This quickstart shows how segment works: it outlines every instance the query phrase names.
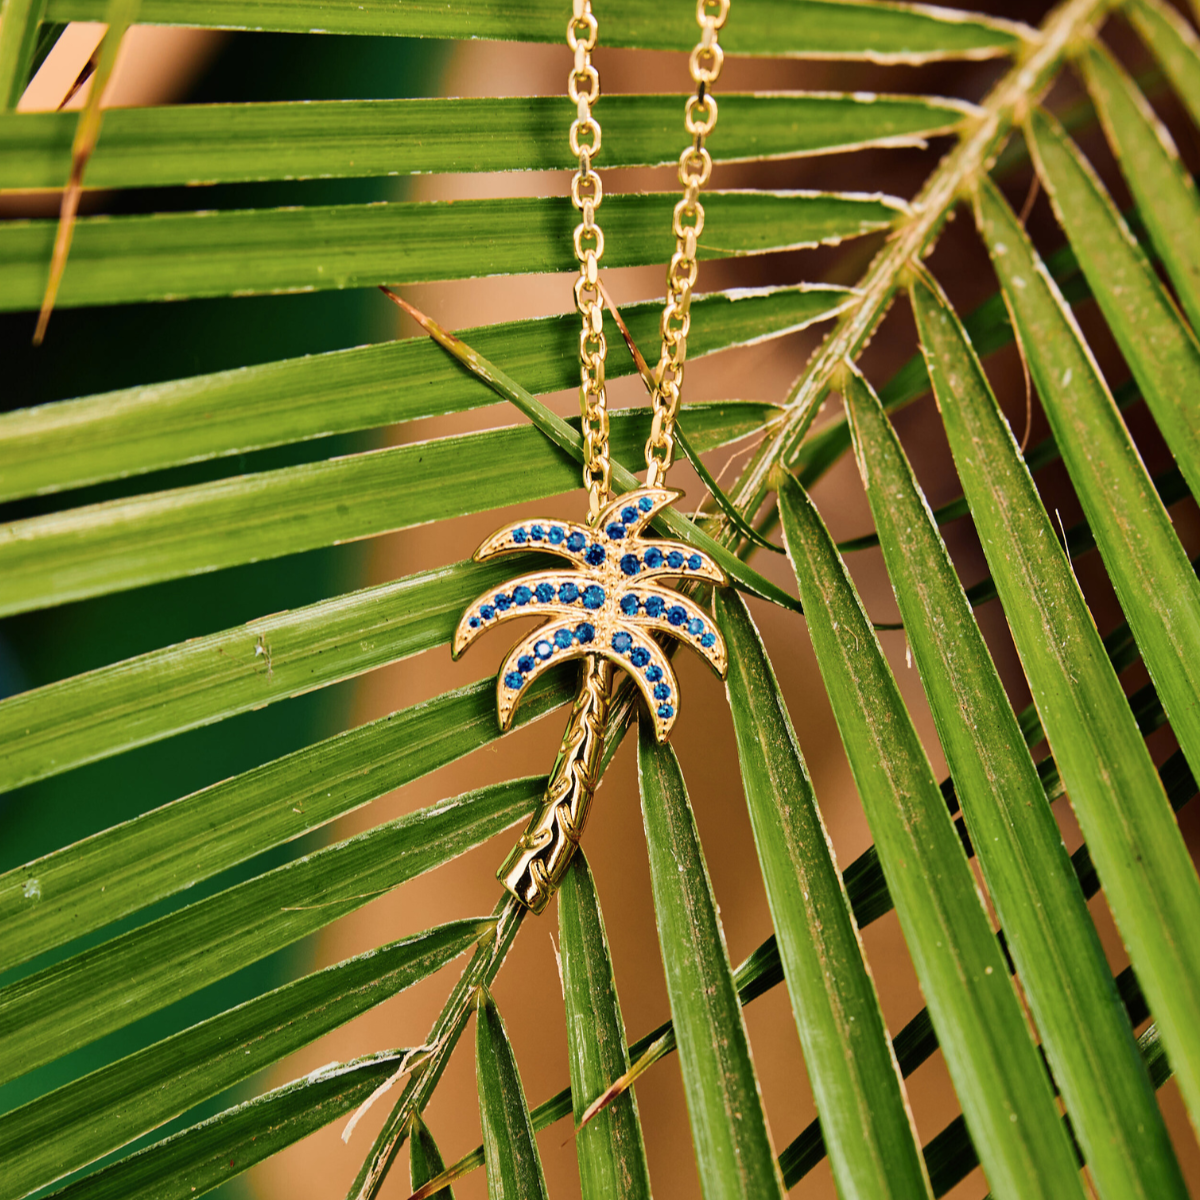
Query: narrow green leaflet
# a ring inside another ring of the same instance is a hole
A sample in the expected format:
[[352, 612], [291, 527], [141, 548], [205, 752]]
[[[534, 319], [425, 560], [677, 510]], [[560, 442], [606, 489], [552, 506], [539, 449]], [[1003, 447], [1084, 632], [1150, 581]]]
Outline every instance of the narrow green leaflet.
[[864, 610], [818, 513], [798, 484], [786, 475], [779, 493], [786, 544], [797, 575], [812, 642], [897, 914], [950, 1074], [990, 1183], [1000, 1197], [1064, 1199], [1084, 1196], [1071, 1144], [1062, 1130], [1050, 1084], [1023, 1015], [960, 842], [920, 742]]
[[[45, 0], [4, 0], [0, 7], [0, 113], [7, 113], [15, 108], [27, 84], [36, 44], [39, 22], [44, 18]], [[76, 114], [69, 114], [68, 147], [73, 133]], [[61, 171], [53, 186], [61, 186], [67, 175], [67, 171]]]
[[[1012, 311], [1034, 384], [1109, 575], [1177, 737], [1195, 772], [1200, 766], [1200, 584], [1083, 336], [1011, 209], [993, 185], [984, 184], [977, 196], [977, 219]], [[1183, 473], [1200, 491], [1200, 424], [1196, 420], [1196, 396], [1200, 388], [1200, 350], [1164, 296], [1161, 309], [1145, 308], [1152, 285], [1140, 272], [1145, 263], [1123, 264], [1110, 255], [1096, 255], [1089, 236], [1074, 228], [1075, 214], [1087, 204], [1088, 191], [1083, 186], [1060, 191], [1059, 176], [1074, 169], [1077, 182], [1087, 183], [1087, 175], [1046, 120], [1033, 115], [1031, 150], [1101, 303], [1122, 349], [1132, 341], [1156, 348], [1151, 362], [1129, 349], [1124, 352], [1135, 372], [1172, 380], [1179, 393], [1167, 396], [1142, 385], [1151, 410]], [[1175, 319], [1175, 332], [1163, 332], [1166, 319]], [[1099, 216], [1088, 213], [1093, 233]]]
[[[270, 848], [298, 838], [416, 778], [496, 740], [501, 735], [495, 718], [495, 683], [489, 679], [389, 715], [213, 785], [0, 875], [0, 970], [6, 969], [211, 877]], [[515, 720], [522, 726], [568, 700], [573, 693], [573, 681], [564, 675], [529, 693]]]
[[[408, 1143], [410, 1152], [410, 1185], [415, 1192], [423, 1185], [441, 1174], [446, 1169], [439, 1149], [424, 1121], [417, 1115], [414, 1120]], [[432, 1200], [454, 1200], [453, 1191], [448, 1186], [432, 1194]]]
[[0, 1182], [0, 1198], [14, 1200], [73, 1171], [259, 1071], [441, 968], [493, 927], [490, 919], [455, 922], [383, 947], [295, 981], [168, 1038], [45, 1095], [0, 1117], [0, 1152], [6, 1167]]
[[949, 305], [923, 279], [912, 287], [912, 302], [943, 422], [971, 510], [1039, 716], [1116, 921], [1165, 1040], [1194, 1122], [1200, 1105], [1200, 887], [1179, 829], [1091, 616], [980, 365]]
[[947, 552], [903, 452], [873, 391], [857, 371], [849, 370], [843, 391], [855, 441], [856, 457], [879, 533], [887, 570], [984, 875], [1052, 1069], [1092, 1176], [1101, 1197], [1186, 1200], [1186, 1187], [1091, 918], [1034, 765]]
[[[562, 132], [576, 115], [574, 104], [564, 96], [181, 105], [111, 110], [105, 117], [104, 135], [88, 167], [86, 186], [114, 188], [173, 186], [265, 180], [574, 168], [575, 160]], [[885, 146], [919, 146], [925, 137], [952, 132], [973, 107], [956, 101], [925, 96], [806, 93], [720, 95], [721, 137], [711, 146], [715, 162], [757, 160]], [[592, 161], [599, 168], [674, 164], [678, 161], [680, 101], [677, 95], [614, 95], [604, 97], [602, 148]], [[0, 115], [0, 152], [6, 188], [59, 188], [69, 173], [73, 114], [47, 112]]]
[[1200, 39], [1190, 24], [1166, 0], [1132, 0], [1123, 7], [1123, 12], [1150, 49], [1194, 121], [1200, 122]]
[[746, 606], [740, 598], [721, 591], [716, 611], [729, 651], [728, 693], [754, 835], [794, 1014], [839, 1193], [863, 1199], [930, 1196], [923, 1163], [875, 990], [867, 970], [846, 891], [819, 811], [795, 733], [770, 662]]
[[504, 1023], [489, 993], [485, 987], [480, 992], [476, 1009], [476, 1068], [490, 1200], [546, 1200], [546, 1184], [522, 1084]]
[[[1167, 271], [1193, 328], [1200, 328], [1200, 201], [1192, 177], [1183, 165], [1169, 133], [1133, 81], [1100, 43], [1094, 43], [1077, 59], [1110, 145], [1123, 167], [1123, 176], [1137, 201], [1138, 212], [1147, 227], [1156, 252]], [[1117, 222], [1119, 233], [1109, 232], [1109, 242], [1120, 235], [1119, 221], [1097, 188], [1103, 214], [1098, 214], [1098, 231]], [[1145, 294], [1159, 291], [1158, 278], [1147, 265], [1148, 279], [1139, 291]], [[1102, 303], [1113, 304], [1111, 280], [1102, 293], [1096, 292]], [[1152, 306], [1160, 310], [1172, 308], [1165, 296]], [[1094, 186], [1094, 179], [1088, 174], [1086, 184]], [[1071, 213], [1077, 224], [1082, 214]]]
[[[216, 211], [84, 218], [76, 223], [70, 263], [57, 302], [58, 308], [209, 296], [268, 294], [536, 272], [561, 272], [577, 267], [570, 236], [577, 215], [569, 197], [518, 198]], [[905, 208], [903, 201], [868, 195], [749, 191], [705, 193], [706, 233], [697, 256], [706, 259], [758, 254], [838, 242], [889, 227]], [[618, 194], [604, 199], [607, 268], [667, 262], [673, 249], [672, 216], [676, 194]], [[51, 220], [0, 223], [0, 312], [39, 307], [57, 224]]]
[[[590, 1103], [629, 1068], [626, 1034], [615, 985], [603, 919], [590, 870], [581, 851], [576, 853], [558, 894], [560, 950], [567, 1029], [573, 1117], [577, 1126]], [[651, 1191], [636, 1097], [628, 1090], [577, 1134], [576, 1144], [583, 1200], [649, 1200]]]
[[290, 944], [412, 878], [446, 862], [526, 816], [543, 794], [544, 778], [498, 784], [389, 822], [174, 912], [0, 989], [0, 1081], [7, 1081], [150, 1013]]
[[[424, 336], [147, 385], [0, 414], [0, 499], [51, 492], [209, 458], [475, 408], [495, 400]], [[688, 346], [689, 358], [795, 331], [837, 315], [854, 294], [846, 288], [815, 285], [719, 293], [693, 298]], [[538, 395], [577, 385], [578, 317], [563, 315], [467, 329], [458, 336]], [[658, 336], [661, 301], [625, 307], [623, 316], [640, 343]], [[620, 353], [610, 356], [606, 371], [610, 379], [634, 373], [633, 359]]]
[[292, 1082], [184, 1130], [53, 1193], [55, 1200], [191, 1200], [217, 1187], [358, 1107], [398, 1068], [410, 1051], [398, 1048], [343, 1063], [334, 1062]]
[[[528, 426], [514, 426], [400, 446], [71, 509], [0, 526], [0, 614], [16, 612], [357, 539], [425, 523], [574, 490], [580, 481], [575, 460]], [[707, 450], [760, 428], [769, 406], [733, 402], [697, 409], [691, 419], [693, 439]], [[638, 462], [649, 426], [649, 412], [638, 410], [611, 415], [611, 450], [614, 458]]]
[[[978, 1159], [960, 1116], [953, 1121], [926, 1145], [924, 1151], [935, 1186], [935, 1194], [940, 1197], [950, 1191], [978, 1165]], [[1152, 1024], [1137, 1039], [1138, 1048], [1153, 1086], [1157, 1089], [1162, 1086], [1171, 1075], [1171, 1067], [1161, 1043], [1156, 1026]], [[991, 1200], [991, 1194], [985, 1200]]]
[[673, 749], [656, 743], [649, 720], [639, 721], [638, 771], [659, 938], [702, 1192], [710, 1200], [738, 1197], [756, 1200], [782, 1195], [781, 1181], [769, 1137], [747, 1035], [715, 899], [687, 794]]
[[6, 790], [197, 727], [307, 692], [448, 642], [465, 606], [483, 591], [527, 567], [512, 558], [500, 564], [457, 563], [190, 640], [0, 700], [0, 790]]
[[[1166, 442], [1193, 492], [1200, 494], [1200, 423], [1196, 419], [1196, 394], [1200, 389], [1200, 345], [1096, 176], [1055, 120], [1042, 110], [1035, 110], [1028, 123], [1030, 147], [1039, 173], [1096, 298]], [[1060, 353], [1061, 361], [1047, 362], [1044, 336], [1032, 347], [1028, 316], [1056, 299], [1063, 313], [1070, 311], [1050, 283], [1035, 285], [1024, 309], [1015, 306], [1019, 332], [1030, 358], [1030, 367], [1045, 404], [1042, 382], [1073, 367], [1069, 345]], [[991, 228], [1007, 238], [1007, 222], [994, 192], [981, 202]], [[1012, 248], [1018, 264], [1006, 270], [1007, 263], [996, 267], [1011, 303], [1011, 275], [1033, 260], [1025, 246]], [[1185, 227], [1196, 220], [1195, 195], [1191, 210], [1163, 214], [1166, 225]], [[1126, 177], [1139, 176], [1143, 185], [1159, 189], [1149, 168], [1126, 161]], [[1162, 149], [1147, 129], [1143, 138]], [[1064, 460], [1071, 466], [1070, 447], [1064, 447]], [[1169, 197], [1160, 189], [1157, 198], [1165, 204]], [[1076, 368], [1083, 377], [1086, 373], [1082, 359]], [[1194, 277], [1193, 265], [1186, 265], [1185, 272]], [[1139, 195], [1139, 210], [1148, 211]]]
[[[736, 23], [731, 21], [720, 39], [727, 54], [848, 58], [907, 63], [952, 58], [979, 59], [1015, 52], [1030, 33], [1024, 26], [947, 9], [932, 9], [900, 3], [874, 3], [866, 7], [852, 0], [742, 0]], [[554, 0], [524, 0], [516, 7], [506, 0], [419, 0], [398, 6], [377, 0], [281, 0], [267, 9], [248, 0], [148, 0], [141, 13], [147, 23], [222, 28], [467, 39], [472, 38], [561, 43], [563, 35], [562, 7]], [[605, 45], [686, 51], [694, 45], [695, 29], [673, 9], [664, 10], [635, 0], [616, 0], [604, 11]], [[46, 20], [102, 20], [103, 0], [50, 0]]]

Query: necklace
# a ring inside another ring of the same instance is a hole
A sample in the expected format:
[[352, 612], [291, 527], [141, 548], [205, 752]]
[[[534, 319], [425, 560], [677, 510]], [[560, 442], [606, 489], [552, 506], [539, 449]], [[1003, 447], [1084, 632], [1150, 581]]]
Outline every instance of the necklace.
[[704, 144], [717, 119], [717, 104], [708, 90], [719, 76], [724, 56], [717, 37], [726, 20], [731, 0], [696, 0], [701, 36], [688, 61], [696, 89], [685, 105], [685, 127], [692, 140], [680, 156], [679, 177], [684, 191], [672, 214], [676, 248], [667, 270], [667, 294], [660, 323], [662, 350], [653, 378], [651, 431], [645, 447], [647, 485], [611, 499], [602, 296], [598, 273], [605, 239], [595, 217], [602, 200], [602, 183], [591, 162], [601, 145], [601, 127], [590, 109], [600, 95], [599, 74], [590, 59], [599, 31], [590, 0], [574, 0], [566, 37], [575, 57], [567, 89], [578, 110], [568, 138], [579, 165], [570, 192], [582, 219], [573, 234], [580, 271], [573, 290], [582, 322], [580, 337], [581, 404], [584, 450], [583, 481], [590, 499], [586, 524], [539, 519], [510, 523], [487, 538], [474, 553], [476, 562], [514, 551], [540, 550], [568, 560], [570, 567], [525, 574], [511, 581], [506, 590], [481, 596], [464, 611], [451, 648], [455, 659], [485, 631], [516, 617], [541, 616], [548, 619], [515, 645], [504, 660], [496, 683], [500, 726], [507, 730], [524, 690], [550, 666], [569, 659], [582, 659], [581, 681], [542, 804], [497, 875], [507, 889], [535, 913], [542, 912], [558, 886], [579, 841], [597, 783], [615, 669], [625, 670], [648, 704], [657, 740], [665, 743], [679, 712], [679, 689], [670, 661], [652, 635], [664, 633], [689, 644], [724, 678], [727, 648], [711, 616], [687, 597], [662, 585], [670, 578], [726, 584], [725, 574], [710, 557], [684, 544], [642, 536], [656, 513], [683, 495], [664, 486], [675, 452], [674, 428], [681, 397], [693, 285], [698, 275], [697, 243], [705, 221], [699, 193], [711, 175], [712, 159]]

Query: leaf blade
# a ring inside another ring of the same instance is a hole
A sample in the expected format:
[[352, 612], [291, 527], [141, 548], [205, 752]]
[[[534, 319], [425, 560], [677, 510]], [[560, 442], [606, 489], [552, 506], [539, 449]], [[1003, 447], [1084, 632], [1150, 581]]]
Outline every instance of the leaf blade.
[[1200, 39], [1182, 15], [1160, 0], [1131, 0], [1125, 11], [1133, 26], [1156, 58], [1194, 121], [1200, 122]]
[[476, 1064], [489, 1193], [490, 1200], [546, 1200], [546, 1183], [522, 1085], [504, 1023], [489, 993], [482, 988], [476, 1009]]
[[[1096, 176], [1055, 120], [1042, 110], [1034, 110], [1029, 121], [1031, 148], [1038, 171], [1049, 193], [1058, 219], [1071, 241], [1083, 271], [1165, 440], [1193, 491], [1200, 494], [1200, 436], [1192, 407], [1183, 398], [1200, 389], [1200, 346]], [[1031, 350], [1031, 369], [1038, 379], [1037, 361], [1045, 356]], [[1050, 378], [1044, 367], [1038, 380], [1040, 394]], [[990, 197], [987, 206], [993, 226], [999, 222]], [[1029, 329], [1020, 330], [1025, 344], [1032, 342]], [[1154, 141], [1150, 130], [1145, 131], [1146, 140]], [[1060, 301], [1059, 312], [1068, 311]]]
[[[576, 853], [558, 893], [560, 948], [567, 1027], [573, 1115], [577, 1127], [589, 1103], [630, 1066], [625, 1029], [615, 985], [604, 922], [590, 869], [581, 851]], [[602, 1116], [577, 1132], [576, 1144], [583, 1199], [588, 1200], [649, 1200], [651, 1192], [636, 1098], [631, 1090], [617, 1099]]]
[[[56, 300], [58, 308], [209, 296], [268, 294], [498, 275], [565, 271], [576, 265], [570, 245], [575, 212], [569, 198], [524, 198], [416, 202], [83, 218], [75, 223], [71, 269]], [[705, 199], [709, 236], [697, 256], [706, 259], [757, 254], [837, 242], [889, 227], [906, 206], [887, 197], [759, 192], [709, 192]], [[607, 267], [665, 262], [671, 254], [673, 193], [608, 196], [603, 224], [610, 242]], [[37, 308], [56, 227], [53, 221], [12, 221], [0, 226], [0, 312]], [[491, 235], [482, 243], [473, 234], [485, 226]]]
[[729, 651], [728, 693], [756, 845], [794, 1014], [839, 1193], [859, 1197], [925, 1197], [931, 1195], [906, 1099], [845, 890], [790, 719], [760, 637], [742, 600], [718, 593], [717, 614]]
[[[1197, 1068], [1193, 1031], [1200, 1026], [1200, 961], [1192, 931], [1200, 927], [1200, 889], [1172, 813], [1090, 615], [979, 364], [945, 300], [924, 279], [913, 286], [911, 295], [944, 426], [1013, 637], [1058, 769], [1104, 883], [1106, 894], [1156, 1018], [1180, 1047], [1172, 1052], [1192, 1112], [1200, 1098], [1188, 1074]], [[993, 502], [1000, 490], [1008, 498], [1002, 508]]]
[[241, 1174], [249, 1168], [302, 1139], [358, 1106], [396, 1070], [408, 1051], [392, 1050], [342, 1063], [332, 1063], [310, 1074], [182, 1131], [53, 1193], [57, 1200], [190, 1200]]
[[1036, 770], [948, 554], [897, 439], [867, 381], [855, 371], [848, 373], [844, 390], [860, 471], [880, 534], [886, 567], [988, 888], [1076, 1134], [1100, 1193], [1107, 1197], [1186, 1197], [1185, 1184], [1097, 935]]
[[949, 1071], [990, 1181], [1002, 1194], [1046, 1197], [1083, 1196], [1073, 1151], [1059, 1124], [1052, 1092], [1007, 974], [960, 843], [898, 689], [843, 565], [817, 512], [798, 484], [786, 475], [779, 494], [785, 538], [805, 603], [810, 635], [895, 906]]
[[781, 1194], [781, 1182], [769, 1140], [745, 1025], [738, 1001], [717, 908], [680, 771], [671, 746], [657, 744], [649, 720], [639, 721], [638, 771], [660, 943], [672, 1013], [679, 1042], [680, 1061], [702, 1191], [706, 1197], [753, 1197], [757, 1200]]
[[8, 1081], [235, 971], [363, 906], [377, 895], [456, 856], [527, 815], [543, 794], [541, 778], [497, 785], [393, 821], [233, 887], [117, 937], [0, 989], [0, 1028], [5, 1034], [0, 1054], [0, 1079]]
[[[256, 181], [567, 168], [575, 164], [566, 141], [551, 133], [568, 127], [576, 111], [567, 97], [526, 97], [278, 102], [266, 104], [216, 104], [117, 109], [105, 114], [104, 136], [88, 165], [87, 188], [155, 187]], [[920, 144], [923, 138], [951, 132], [972, 107], [932, 96], [722, 93], [720, 139], [711, 147], [715, 161], [726, 162]], [[678, 159], [678, 98], [670, 95], [606, 95], [603, 145], [593, 161], [598, 168], [667, 165]], [[68, 174], [72, 116], [66, 113], [22, 113], [0, 117], [0, 155], [5, 163], [6, 188], [59, 188]], [[480, 140], [477, 131], [486, 126], [490, 135]]]
[[1145, 222], [1156, 251], [1167, 270], [1194, 330], [1200, 326], [1200, 242], [1195, 231], [1200, 221], [1200, 200], [1191, 177], [1183, 167], [1170, 135], [1131, 78], [1098, 43], [1077, 60], [1112, 150], [1123, 165], [1123, 175], [1136, 199], [1139, 214]]
[[[873, 5], [870, 12], [842, 0], [745, 0], [739, 23], [731, 23], [721, 40], [730, 54], [849, 57], [909, 63], [947, 58], [988, 58], [1017, 50], [1029, 31], [1019, 24], [948, 10], [931, 10], [902, 4]], [[516, 10], [499, 0], [463, 0], [459, 3], [394, 6], [369, 2], [303, 0], [273, 5], [269, 13], [241, 0], [148, 0], [142, 18], [149, 23], [252, 29], [447, 38], [480, 38], [557, 43], [562, 40], [562, 14], [550, 0], [527, 0]], [[677, 50], [692, 49], [691, 31], [673, 15], [651, 9], [635, 0], [623, 0], [605, 11], [604, 45]], [[46, 17], [50, 20], [99, 20], [103, 0], [52, 0]]]
[[[1014, 314], [1034, 383], [1108, 573], [1180, 743], [1194, 772], [1200, 765], [1200, 585], [1094, 359], [1061, 296], [1046, 277], [1035, 250], [999, 192], [987, 184], [978, 192], [977, 221]], [[1116, 336], [1143, 384], [1143, 393], [1185, 476], [1200, 485], [1200, 432], [1185, 400], [1144, 386], [1149, 375], [1159, 373], [1175, 387], [1191, 383], [1187, 396], [1200, 387], [1200, 345], [1187, 337], [1193, 362], [1172, 373], [1172, 336], [1164, 332], [1154, 308], [1125, 309], [1125, 298], [1139, 291], [1137, 262], [1121, 266], [1111, 257], [1093, 257], [1083, 235], [1077, 249]], [[1065, 195], [1056, 195], [1060, 171], [1082, 169], [1048, 122], [1033, 114], [1030, 145], [1041, 174], [1051, 180], [1051, 195], [1074, 236], [1082, 234], [1064, 208]], [[1124, 348], [1130, 338], [1155, 345], [1154, 364]], [[1086, 207], [1080, 188], [1071, 190], [1071, 208]], [[1112, 283], [1123, 293], [1105, 298]], [[1092, 203], [1088, 217], [1097, 220]]]

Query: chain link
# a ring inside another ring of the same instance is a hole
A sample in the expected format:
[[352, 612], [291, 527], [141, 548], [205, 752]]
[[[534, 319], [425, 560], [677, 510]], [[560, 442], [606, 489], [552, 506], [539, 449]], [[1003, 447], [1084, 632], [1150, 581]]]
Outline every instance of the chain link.
[[704, 226], [705, 211], [698, 196], [710, 177], [713, 163], [704, 142], [717, 122], [717, 102], [708, 89], [719, 77], [725, 55], [717, 38], [728, 17], [730, 0], [697, 0], [696, 15], [702, 36], [690, 55], [689, 66], [696, 90], [685, 105], [685, 128], [694, 140], [680, 156], [678, 174], [685, 193], [674, 209], [673, 228], [677, 247], [667, 269], [667, 295], [660, 323], [662, 343], [660, 358], [654, 372], [653, 417], [645, 454], [648, 486], [661, 486], [675, 456], [674, 426], [680, 402], [689, 331], [692, 290], [698, 276], [697, 245]]
[[603, 331], [603, 305], [599, 285], [598, 265], [604, 250], [604, 235], [596, 221], [596, 211], [602, 202], [602, 184], [591, 162], [601, 145], [601, 128], [590, 111], [600, 94], [599, 74], [591, 61], [591, 52], [596, 45], [598, 26], [589, 0], [573, 0], [573, 12], [567, 27], [567, 42], [576, 57], [568, 79], [568, 94], [577, 105], [577, 116], [570, 128], [569, 143], [579, 165], [571, 187], [572, 201], [583, 218], [574, 231], [574, 248], [581, 269], [574, 288], [577, 309], [583, 319], [580, 334], [580, 399], [584, 445], [583, 482], [589, 493], [590, 514], [594, 518], [610, 495], [609, 425], [605, 383], [606, 342]]
[[[690, 303], [698, 272], [697, 244], [704, 225], [704, 210], [698, 195], [710, 178], [713, 162], [704, 142], [717, 122], [717, 102], [708, 89], [719, 77], [725, 55], [717, 38], [728, 17], [730, 0], [697, 0], [696, 15], [702, 36], [690, 55], [689, 66], [696, 90], [685, 105], [685, 128], [693, 140], [680, 157], [678, 174], [685, 193], [675, 207], [672, 223], [677, 245], [667, 270], [667, 296], [660, 324], [662, 347], [654, 378], [652, 425], [645, 451], [649, 486], [660, 486], [673, 462], [675, 449], [674, 426], [680, 401], [690, 322]], [[567, 89], [578, 110], [568, 140], [579, 165], [571, 187], [572, 201], [583, 216], [573, 235], [580, 272], [574, 288], [576, 305], [583, 321], [580, 336], [581, 405], [584, 446], [583, 481], [588, 490], [590, 514], [594, 517], [608, 499], [610, 486], [609, 429], [605, 383], [606, 342], [603, 331], [603, 303], [597, 268], [604, 249], [604, 238], [595, 216], [602, 199], [602, 185], [591, 163], [601, 144], [601, 127], [590, 111], [600, 94], [599, 75], [591, 60], [599, 28], [589, 0], [573, 0], [573, 12], [567, 26], [567, 43], [576, 56]]]

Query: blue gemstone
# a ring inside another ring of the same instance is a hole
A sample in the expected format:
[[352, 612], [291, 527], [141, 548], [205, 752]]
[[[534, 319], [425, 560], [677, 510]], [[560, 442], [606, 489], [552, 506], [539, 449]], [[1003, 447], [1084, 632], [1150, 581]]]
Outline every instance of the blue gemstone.
[[523, 682], [523, 677], [521, 673], [513, 671], [505, 674], [505, 683], [511, 689], [519, 689]]
[[677, 550], [673, 550], [668, 554], [667, 559], [668, 564], [672, 569], [677, 570], [683, 566], [684, 560], [682, 553]]
[[693, 618], [687, 622], [687, 630], [692, 636], [697, 636], [703, 633], [704, 629], [704, 624], [699, 618]]
[[594, 543], [588, 549], [585, 555], [585, 560], [589, 565], [598, 566], [602, 564], [605, 560], [606, 554], [604, 549], [599, 543]]
[[586, 608], [593, 610], [600, 608], [604, 604], [605, 598], [605, 593], [602, 587], [593, 584], [586, 587], [583, 593], [583, 603]]
[[645, 610], [650, 617], [657, 618], [661, 616], [665, 608], [665, 603], [661, 597], [652, 595], [647, 598], [644, 603]]
[[577, 626], [575, 632], [575, 636], [581, 644], [586, 644], [590, 643], [594, 640], [595, 632], [594, 627], [589, 623], [584, 622]]
[[573, 638], [570, 630], [564, 628], [556, 631], [554, 641], [558, 647], [564, 649], [569, 648], [572, 643]]
[[632, 638], [628, 633], [622, 632], [618, 632], [612, 636], [612, 648], [619, 653], [628, 653], [632, 647]]
[[692, 554], [687, 561], [688, 568], [693, 571], [697, 571], [701, 568], [703, 560], [699, 554]]
[[471, 617], [468, 623], [470, 628], [474, 629], [479, 628], [481, 623], [479, 617]]
[[512, 598], [519, 607], [528, 604], [532, 598], [533, 594], [529, 588], [523, 585], [519, 585], [513, 589]]
[[555, 595], [555, 590], [552, 584], [544, 582], [537, 585], [535, 590], [535, 594], [539, 602], [547, 603], [553, 600]]
[[652, 498], [648, 496], [642, 496], [637, 503], [642, 512], [649, 512], [653, 507], [654, 502]]
[[638, 513], [637, 509], [633, 506], [626, 506], [621, 511], [621, 519], [627, 524], [632, 522], [637, 519]]
[[562, 527], [552, 526], [549, 531], [548, 539], [551, 543], [556, 545], [562, 543], [566, 534]]
[[517, 527], [512, 530], [512, 540], [518, 544], [522, 544], [526, 542], [527, 538], [526, 530], [522, 527]]
[[532, 671], [535, 665], [535, 661], [533, 657], [529, 655], [523, 655], [517, 661], [517, 667], [521, 672], [526, 673]]
[[586, 537], [581, 533], [577, 531], [572, 533], [567, 537], [566, 542], [567, 548], [575, 552], [581, 551], [587, 543]]
[[480, 611], [481, 617], [486, 620], [490, 620], [495, 614], [495, 609], [489, 605], [482, 605]]
[[619, 603], [623, 613], [627, 615], [635, 615], [639, 611], [640, 603], [637, 596], [633, 594], [625, 594]]
[[653, 665], [646, 669], [645, 674], [646, 679], [653, 683], [657, 682], [663, 678], [663, 673], [660, 667]]
[[654, 687], [653, 692], [654, 698], [661, 701], [667, 700], [671, 693], [670, 687], [665, 683], [659, 683]]
[[606, 528], [606, 533], [610, 540], [618, 541], [624, 538], [626, 534], [625, 526], [619, 522], [613, 521]]
[[539, 524], [533, 524], [530, 529], [530, 536], [533, 540], [538, 541], [543, 540], [545, 536], [545, 529]]
[[637, 647], [630, 653], [630, 661], [636, 667], [641, 668], [647, 666], [651, 660], [651, 656], [648, 650], [643, 647]]
[[665, 703], [658, 706], [657, 713], [660, 718], [667, 719], [671, 718], [674, 713], [674, 708], [669, 704]]
[[676, 605], [670, 608], [667, 612], [667, 619], [670, 624], [677, 627], [683, 625], [687, 618], [687, 612], [682, 606]]
[[562, 584], [558, 591], [559, 598], [563, 603], [570, 604], [574, 603], [579, 597], [579, 589], [573, 582], [567, 582]]
[[510, 608], [512, 604], [512, 599], [506, 593], [498, 593], [494, 598], [496, 607], [499, 611], [503, 612]]
[[621, 571], [630, 576], [636, 575], [640, 569], [640, 564], [638, 558], [635, 554], [626, 554], [620, 560]]
[[716, 634], [709, 632], [703, 635], [700, 640], [703, 647], [710, 648], [716, 643]]
[[645, 551], [644, 558], [645, 565], [649, 568], [657, 568], [661, 566], [664, 560], [662, 552], [656, 547], [651, 546]]
[[534, 647], [534, 652], [537, 657], [543, 661], [549, 658], [553, 652], [553, 647], [548, 640], [542, 639], [537, 642]]

